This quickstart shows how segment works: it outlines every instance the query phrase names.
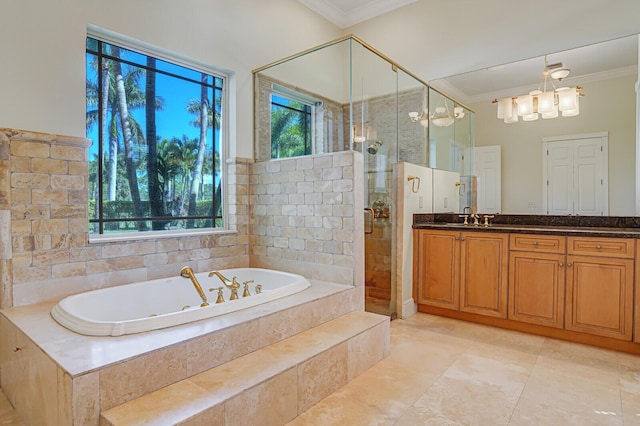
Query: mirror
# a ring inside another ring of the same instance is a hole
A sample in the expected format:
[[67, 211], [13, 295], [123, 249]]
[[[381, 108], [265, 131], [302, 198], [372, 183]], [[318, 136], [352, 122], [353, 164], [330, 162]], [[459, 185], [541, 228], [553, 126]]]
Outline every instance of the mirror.
[[[549, 177], [554, 175], [554, 165], [549, 162], [543, 143], [549, 144], [561, 140], [606, 134], [604, 169], [609, 171], [602, 178], [606, 196], [604, 215], [615, 216], [635, 216], [636, 134], [637, 100], [635, 90], [638, 73], [638, 36], [631, 36], [583, 47], [431, 81], [430, 85], [454, 98], [475, 112], [475, 156], [480, 156], [478, 148], [499, 146], [499, 194], [501, 199], [497, 212], [508, 214], [554, 214], [548, 206], [558, 204], [544, 187]], [[497, 117], [497, 104], [491, 100], [525, 95], [536, 89], [544, 90], [543, 70], [560, 63], [571, 72], [561, 80], [547, 78], [546, 91], [566, 86], [571, 87], [580, 86], [584, 96], [579, 98], [579, 115], [529, 121], [520, 120], [516, 123], [507, 124]], [[476, 170], [479, 189], [491, 179], [480, 180], [481, 171]], [[577, 150], [573, 155], [575, 167], [579, 167], [581, 153]], [[575, 191], [584, 191], [584, 182], [578, 178]], [[473, 168], [482, 167], [476, 160]]]

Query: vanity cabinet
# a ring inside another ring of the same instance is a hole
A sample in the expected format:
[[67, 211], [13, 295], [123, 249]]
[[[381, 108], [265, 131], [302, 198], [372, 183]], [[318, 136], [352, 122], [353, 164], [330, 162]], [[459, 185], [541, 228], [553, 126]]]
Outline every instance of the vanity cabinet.
[[510, 238], [509, 273], [509, 307], [508, 319], [557, 328], [564, 328], [565, 292], [565, 257], [566, 237], [524, 234], [511, 234]]
[[567, 265], [565, 329], [630, 341], [632, 337], [633, 321], [634, 273], [635, 241], [628, 239], [568, 237]]
[[422, 304], [500, 318], [507, 318], [508, 234], [494, 233], [424, 230], [416, 230], [414, 235], [417, 246], [414, 263], [416, 267], [415, 279], [417, 292], [416, 296], [418, 304]]

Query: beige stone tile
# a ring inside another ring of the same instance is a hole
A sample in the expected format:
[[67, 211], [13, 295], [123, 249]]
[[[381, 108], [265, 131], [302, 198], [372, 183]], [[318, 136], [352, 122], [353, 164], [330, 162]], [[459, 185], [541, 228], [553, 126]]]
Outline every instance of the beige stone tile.
[[[549, 424], [594, 425], [622, 425], [622, 409], [617, 370], [612, 372], [607, 364], [602, 364], [602, 370], [588, 365], [582, 365], [576, 362], [544, 357], [540, 356], [529, 378], [512, 417], [512, 424], [519, 425]], [[580, 355], [584, 359], [584, 353]]]
[[24, 424], [15, 411], [6, 397], [4, 393], [0, 390], [0, 425], [15, 426], [23, 426]]
[[233, 397], [259, 383], [265, 382], [278, 374], [291, 369], [291, 362], [274, 351], [262, 351], [251, 353], [242, 357], [201, 373], [190, 378], [189, 380], [212, 394], [221, 402]]
[[307, 425], [326, 426], [335, 425], [364, 426], [393, 425], [409, 407], [396, 401], [391, 400], [385, 401], [384, 406], [372, 406], [357, 399], [353, 391], [345, 387], [321, 401], [299, 416], [292, 425]]
[[364, 372], [383, 359], [389, 352], [389, 322], [384, 322], [371, 329], [359, 334], [348, 341], [348, 379], [352, 380]]
[[528, 377], [528, 370], [518, 365], [513, 365], [493, 359], [465, 353], [459, 357], [413, 406], [425, 415], [460, 423], [465, 424], [506, 424], [516, 404]]
[[105, 410], [186, 378], [186, 345], [183, 343], [155, 351], [118, 364], [113, 365], [100, 370], [100, 397], [101, 409]]
[[241, 356], [258, 349], [259, 339], [259, 324], [257, 319], [249, 322], [225, 329], [200, 337], [190, 340], [186, 344], [187, 377], [191, 376]]
[[294, 419], [297, 414], [297, 368], [291, 368], [285, 372], [261, 384], [254, 387], [231, 399], [225, 403], [225, 426], [231, 426], [259, 425], [264, 426], [284, 424]]
[[300, 364], [297, 369], [298, 373], [298, 413], [302, 412], [328, 395], [344, 386], [348, 380], [348, 344], [345, 342], [341, 344], [321, 353], [307, 361]]
[[420, 370], [425, 373], [431, 373], [442, 374], [445, 370], [451, 366], [458, 356], [466, 351], [470, 347], [470, 343], [453, 336], [444, 336], [428, 332], [425, 334], [422, 333], [413, 337], [410, 335], [399, 336], [396, 334], [397, 328], [394, 328], [391, 340], [392, 344], [391, 353], [388, 361], [396, 365], [409, 365], [420, 366]]
[[627, 426], [633, 425], [634, 426], [640, 426], [640, 394], [634, 393], [630, 393], [622, 391], [621, 394], [622, 416], [624, 425]]
[[439, 373], [424, 372], [422, 368], [422, 363], [409, 365], [395, 362], [389, 357], [384, 359], [362, 374], [347, 384], [347, 388], [353, 391], [356, 398], [365, 403], [372, 406], [379, 406], [390, 400], [396, 401], [406, 405], [411, 405], [440, 377]]
[[73, 379], [73, 384], [72, 411], [75, 424], [82, 425], [95, 425], [99, 424], [100, 408], [99, 372], [94, 372], [85, 375], [79, 376]]
[[[73, 425], [73, 411], [72, 407], [73, 393], [73, 384], [71, 376], [58, 367], [57, 370], [57, 402], [58, 416], [57, 423], [60, 425]], [[91, 425], [92, 423], [85, 422], [86, 425]], [[94, 425], [98, 424], [96, 421]]]
[[401, 418], [397, 422], [392, 425], [397, 426], [416, 426], [420, 425], [441, 426], [466, 426], [470, 424], [475, 425], [480, 425], [480, 423], [475, 421], [468, 423], [462, 423], [431, 412], [428, 412], [415, 407], [409, 407], [403, 414]]
[[185, 380], [142, 397], [124, 405], [113, 408], [102, 413], [103, 419], [115, 425], [153, 425], [196, 424], [200, 421], [211, 420], [211, 425], [222, 424], [223, 409], [221, 405], [209, 407], [209, 399], [206, 391], [189, 381]]
[[541, 357], [570, 362], [573, 364], [582, 365], [612, 372], [616, 372], [618, 367], [618, 352], [577, 343], [569, 342], [548, 338], [544, 341], [539, 354]]

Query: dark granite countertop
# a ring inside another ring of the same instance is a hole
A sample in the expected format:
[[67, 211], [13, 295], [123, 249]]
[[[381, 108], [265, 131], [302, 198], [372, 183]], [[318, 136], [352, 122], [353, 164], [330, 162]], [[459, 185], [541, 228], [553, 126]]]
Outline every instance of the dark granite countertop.
[[467, 224], [463, 224], [464, 219], [457, 214], [414, 214], [413, 229], [432, 229], [466, 231], [516, 233], [530, 233], [552, 235], [609, 237], [616, 238], [640, 238], [640, 217], [614, 217], [592, 216], [555, 216], [533, 215], [496, 215], [490, 221], [490, 226]]

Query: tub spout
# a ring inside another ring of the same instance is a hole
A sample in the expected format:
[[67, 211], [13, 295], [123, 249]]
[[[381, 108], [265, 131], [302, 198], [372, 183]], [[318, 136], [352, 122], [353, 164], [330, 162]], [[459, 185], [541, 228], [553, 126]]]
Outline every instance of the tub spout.
[[203, 302], [200, 306], [202, 307], [209, 306], [206, 296], [202, 288], [194, 274], [192, 268], [188, 266], [186, 266], [181, 269], [180, 274], [181, 277], [190, 279], [196, 290], [201, 298]]
[[219, 271], [212, 271], [207, 275], [212, 278], [214, 275], [219, 278], [224, 285], [231, 290], [230, 300], [235, 300], [239, 298], [238, 293], [238, 289], [240, 288], [240, 284], [237, 281], [235, 276], [230, 280], [222, 275]]

